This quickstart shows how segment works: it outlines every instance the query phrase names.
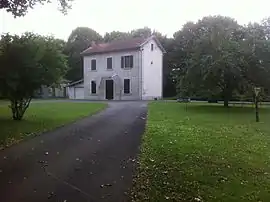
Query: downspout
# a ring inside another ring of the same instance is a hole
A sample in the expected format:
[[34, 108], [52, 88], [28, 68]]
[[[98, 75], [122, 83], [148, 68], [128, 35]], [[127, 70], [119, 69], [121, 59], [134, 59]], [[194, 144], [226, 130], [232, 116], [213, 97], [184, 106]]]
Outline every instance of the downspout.
[[140, 69], [140, 77], [139, 81], [140, 91], [140, 98], [142, 101], [143, 97], [142, 94], [143, 96], [143, 50], [144, 49], [140, 48], [140, 64], [141, 62]]

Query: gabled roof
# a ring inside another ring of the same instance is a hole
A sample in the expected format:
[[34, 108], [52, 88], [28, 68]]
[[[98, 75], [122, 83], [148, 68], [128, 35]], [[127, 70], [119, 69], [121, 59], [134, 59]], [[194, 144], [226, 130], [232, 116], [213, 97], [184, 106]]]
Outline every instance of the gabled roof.
[[94, 44], [90, 47], [82, 52], [81, 54], [84, 55], [89, 55], [101, 53], [112, 52], [128, 50], [135, 50], [140, 48], [150, 40], [153, 39], [161, 49], [164, 54], [166, 52], [158, 40], [155, 36], [150, 36], [152, 37], [145, 38], [139, 37], [141, 38], [132, 38], [123, 40], [119, 40], [108, 43], [104, 43]]

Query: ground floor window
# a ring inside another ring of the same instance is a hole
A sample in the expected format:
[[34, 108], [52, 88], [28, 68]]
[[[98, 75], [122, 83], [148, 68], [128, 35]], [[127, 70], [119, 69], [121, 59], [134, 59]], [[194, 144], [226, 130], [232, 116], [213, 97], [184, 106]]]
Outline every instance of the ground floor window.
[[92, 94], [96, 94], [96, 81], [91, 81], [91, 92]]
[[130, 79], [124, 79], [124, 94], [129, 94], [130, 92]]

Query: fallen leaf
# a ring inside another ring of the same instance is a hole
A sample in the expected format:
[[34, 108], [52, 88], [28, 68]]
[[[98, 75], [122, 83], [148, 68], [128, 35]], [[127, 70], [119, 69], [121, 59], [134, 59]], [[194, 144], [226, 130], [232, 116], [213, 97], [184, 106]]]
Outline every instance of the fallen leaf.
[[193, 198], [196, 200], [194, 201], [199, 201], [200, 202], [201, 200], [201, 199], [197, 197]]
[[48, 192], [48, 199], [52, 198], [55, 194], [54, 192]]
[[102, 188], [112, 186], [112, 184], [103, 184], [99, 186]]

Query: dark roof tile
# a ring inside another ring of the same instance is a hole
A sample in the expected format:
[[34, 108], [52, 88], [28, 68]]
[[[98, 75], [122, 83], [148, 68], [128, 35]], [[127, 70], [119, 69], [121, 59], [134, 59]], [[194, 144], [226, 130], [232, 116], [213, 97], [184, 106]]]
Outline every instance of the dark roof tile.
[[147, 39], [143, 38], [130, 38], [132, 39], [120, 40], [114, 41], [109, 43], [105, 43], [95, 44], [90, 47], [82, 52], [81, 54], [84, 55], [88, 55], [92, 54], [109, 52], [120, 51], [125, 50], [136, 49], [140, 47], [140, 45], [144, 43]]

